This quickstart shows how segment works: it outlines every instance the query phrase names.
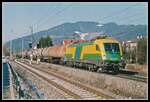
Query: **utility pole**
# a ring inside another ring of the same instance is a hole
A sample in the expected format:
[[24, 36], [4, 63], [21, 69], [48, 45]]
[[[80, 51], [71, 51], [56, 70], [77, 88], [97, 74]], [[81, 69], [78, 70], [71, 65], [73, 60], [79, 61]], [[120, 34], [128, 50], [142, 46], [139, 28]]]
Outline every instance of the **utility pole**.
[[[12, 56], [12, 40], [10, 40], [10, 59]], [[11, 33], [13, 33], [13, 29], [11, 29]]]
[[33, 46], [33, 28], [34, 27], [30, 26], [31, 32], [31, 42]]
[[30, 65], [32, 62], [33, 50], [33, 28], [34, 27], [30, 26], [31, 32], [31, 45], [32, 45], [31, 50], [30, 61]]
[[138, 41], [140, 37], [138, 36], [137, 35], [136, 46], [136, 65], [138, 62], [138, 50], [137, 52], [138, 48]]
[[24, 44], [23, 37], [22, 39], [22, 61], [23, 59], [23, 54]]
[[11, 49], [12, 43], [10, 39], [10, 41], [10, 59], [11, 57]]

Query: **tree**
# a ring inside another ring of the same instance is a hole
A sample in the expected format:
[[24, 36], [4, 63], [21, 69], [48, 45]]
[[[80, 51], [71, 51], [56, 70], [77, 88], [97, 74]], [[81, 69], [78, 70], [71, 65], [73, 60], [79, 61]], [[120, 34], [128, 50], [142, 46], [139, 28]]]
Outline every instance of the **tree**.
[[128, 64], [130, 61], [130, 57], [131, 51], [130, 50], [130, 46], [127, 46], [125, 43], [122, 47], [123, 54], [123, 58]]
[[8, 49], [6, 44], [4, 44], [3, 47], [3, 55], [8, 56], [10, 55], [9, 50], [10, 49]]
[[39, 41], [39, 46], [41, 49], [44, 45], [44, 38], [42, 36]]
[[42, 48], [48, 47], [53, 45], [52, 40], [49, 36], [45, 37], [46, 38], [42, 37], [39, 41], [39, 47]]
[[48, 36], [47, 35], [46, 42], [47, 47], [50, 46], [54, 45], [52, 43], [52, 39]]
[[125, 62], [129, 63], [127, 62], [134, 63], [136, 62], [136, 58], [137, 58], [137, 63], [142, 64], [146, 64], [147, 62], [147, 38], [141, 38], [143, 39], [138, 39], [137, 42], [137, 47], [136, 47], [131, 50], [130, 46], [123, 45], [122, 49], [123, 47], [123, 58], [127, 61]]
[[142, 38], [144, 39], [139, 39], [137, 45], [138, 43], [137, 48], [137, 60], [139, 64], [143, 64], [147, 63], [147, 38]]

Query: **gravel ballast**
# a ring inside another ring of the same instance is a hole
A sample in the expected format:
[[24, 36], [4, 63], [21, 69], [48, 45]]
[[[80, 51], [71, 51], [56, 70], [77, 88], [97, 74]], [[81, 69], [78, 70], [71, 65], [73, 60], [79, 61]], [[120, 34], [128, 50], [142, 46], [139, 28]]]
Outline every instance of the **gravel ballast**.
[[134, 99], [146, 99], [148, 94], [147, 89], [148, 91], [147, 83], [135, 81], [136, 80], [131, 80], [117, 77], [114, 75], [110, 75], [99, 73], [94, 72], [90, 72], [86, 70], [83, 70], [75, 68], [68, 67], [57, 65], [46, 63], [42, 62], [40, 66], [48, 67], [53, 71], [77, 81], [78, 81], [82, 83], [88, 84], [95, 87], [102, 89], [107, 90], [115, 94], [123, 96]]

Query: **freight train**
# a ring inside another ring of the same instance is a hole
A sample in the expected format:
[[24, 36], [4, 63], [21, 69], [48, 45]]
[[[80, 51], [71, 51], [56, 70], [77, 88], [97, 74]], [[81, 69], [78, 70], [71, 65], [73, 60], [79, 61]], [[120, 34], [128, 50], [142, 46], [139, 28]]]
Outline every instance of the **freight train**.
[[[62, 45], [57, 45], [50, 47], [37, 49], [23, 52], [23, 56], [26, 58], [30, 58], [31, 53], [33, 54], [33, 58], [34, 60], [41, 59], [41, 61], [46, 61], [54, 63], [59, 63], [71, 66], [76, 67], [87, 69], [91, 71], [106, 72], [111, 72], [118, 73], [120, 69], [124, 69], [126, 64], [125, 63], [122, 57], [122, 50], [121, 46], [119, 42], [113, 38], [109, 37], [97, 37], [93, 39], [88, 41], [82, 40], [70, 40], [69, 44], [65, 43], [61, 44]], [[21, 53], [18, 53], [19, 56], [21, 56]]]

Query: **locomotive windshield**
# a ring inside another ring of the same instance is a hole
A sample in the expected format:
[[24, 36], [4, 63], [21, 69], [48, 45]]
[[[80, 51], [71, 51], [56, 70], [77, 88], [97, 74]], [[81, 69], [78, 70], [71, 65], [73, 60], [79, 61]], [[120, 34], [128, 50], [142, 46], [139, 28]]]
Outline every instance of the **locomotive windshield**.
[[120, 52], [119, 48], [119, 44], [117, 43], [104, 43], [104, 47], [106, 52], [115, 52], [119, 53]]

